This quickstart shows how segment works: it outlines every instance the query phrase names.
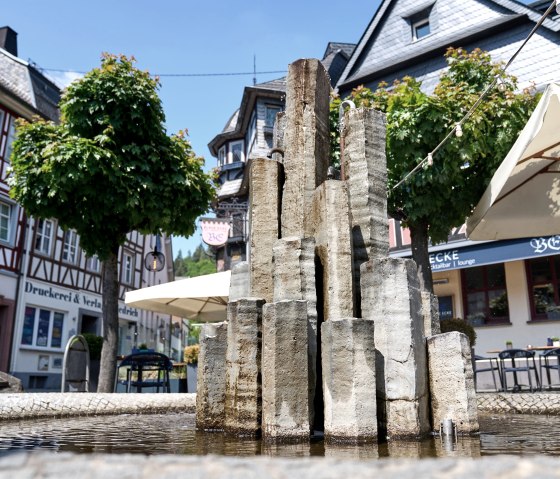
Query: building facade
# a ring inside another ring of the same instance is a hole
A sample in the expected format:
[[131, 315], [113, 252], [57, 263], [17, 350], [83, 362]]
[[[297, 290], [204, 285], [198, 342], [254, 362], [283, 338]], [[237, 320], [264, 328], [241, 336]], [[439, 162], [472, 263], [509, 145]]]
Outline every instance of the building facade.
[[[34, 116], [57, 122], [59, 117], [58, 104], [60, 98], [60, 89], [35, 67], [17, 57], [17, 34], [8, 26], [0, 29], [0, 196], [0, 370], [8, 372], [21, 379], [25, 390], [60, 390], [63, 356], [67, 341], [73, 334], [88, 333], [102, 335], [102, 309], [101, 263], [97, 257], [87, 257], [80, 247], [80, 238], [74, 230], [63, 230], [54, 218], [46, 219], [27, 217], [21, 207], [10, 198], [6, 180], [10, 154], [15, 132], [15, 119], [21, 118], [31, 121]], [[166, 256], [166, 267], [158, 273], [146, 271], [143, 258], [156, 247], [156, 237], [132, 232], [119, 252], [119, 353], [125, 354], [138, 344], [144, 343], [167, 354], [173, 354], [172, 342], [174, 329], [169, 316], [131, 308], [124, 304], [125, 291], [171, 281], [173, 277], [171, 239], [163, 236], [159, 249]]]
[[[560, 236], [493, 242], [473, 242], [466, 239], [464, 227], [459, 227], [450, 235], [448, 243], [430, 247], [430, 255], [435, 291], [439, 298], [441, 318], [456, 317], [467, 319], [476, 329], [478, 338], [476, 348], [478, 354], [485, 354], [488, 350], [505, 349], [505, 340], [511, 340], [514, 346], [544, 345], [549, 337], [560, 336]], [[446, 66], [443, 54], [448, 47], [477, 48], [490, 52], [494, 60], [507, 62], [521, 45], [551, 2], [540, 1], [528, 6], [509, 0], [383, 0], [370, 22], [337, 85], [342, 96], [349, 94], [352, 88], [362, 84], [374, 90], [382, 82], [390, 83], [407, 75], [422, 81], [422, 88], [428, 93], [433, 90]], [[554, 13], [546, 19], [509, 68], [508, 72], [518, 77], [520, 89], [533, 85], [540, 89], [560, 78], [560, 18]], [[410, 234], [391, 219], [391, 255], [409, 256]]]

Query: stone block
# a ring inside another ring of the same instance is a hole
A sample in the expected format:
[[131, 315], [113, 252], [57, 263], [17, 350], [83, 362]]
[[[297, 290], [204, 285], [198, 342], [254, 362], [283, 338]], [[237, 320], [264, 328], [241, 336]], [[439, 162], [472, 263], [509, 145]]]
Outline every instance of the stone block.
[[366, 319], [349, 318], [345, 319], [332, 319], [321, 324], [321, 334], [323, 386], [325, 420], [325, 438], [327, 442], [374, 442], [377, 438], [376, 380], [375, 365], [374, 322]]
[[309, 401], [310, 425], [314, 420], [314, 400], [316, 388], [317, 328], [317, 299], [315, 281], [315, 242], [313, 238], [302, 239], [294, 237], [278, 239], [273, 248], [274, 301], [289, 300], [305, 300], [307, 304], [308, 345]]
[[389, 252], [389, 231], [387, 211], [387, 173], [385, 147], [386, 131], [385, 116], [382, 112], [369, 108], [349, 109], [345, 114], [343, 121], [344, 126], [341, 132], [341, 172], [348, 188], [353, 249], [353, 265], [356, 311], [359, 312], [361, 302], [359, 286], [360, 282], [360, 265], [371, 259], [387, 257]]
[[479, 432], [476, 395], [474, 385], [474, 378], [471, 359], [471, 350], [468, 338], [464, 333], [454, 332], [439, 334], [427, 338], [429, 373], [429, 382], [431, 398], [433, 431], [437, 431], [443, 419], [452, 419], [459, 433], [470, 434]]
[[262, 395], [262, 433], [264, 438], [277, 440], [288, 439], [309, 439], [310, 434], [308, 352], [308, 335], [307, 302], [300, 300], [287, 300], [263, 305]]
[[385, 429], [389, 438], [419, 437], [426, 434], [430, 431], [428, 408], [427, 365], [421, 297], [416, 265], [414, 260], [391, 258], [368, 261], [361, 266], [362, 316], [375, 322], [376, 367], [377, 379], [378, 414], [381, 428]]
[[243, 435], [256, 435], [260, 432], [262, 404], [261, 391], [262, 308], [265, 301], [259, 298], [242, 298], [228, 304], [227, 315], [228, 320], [227, 339], [226, 366], [225, 417], [225, 428], [227, 432]]
[[281, 227], [281, 237], [295, 236], [300, 237], [311, 237], [309, 225], [304, 218], [311, 204], [315, 189], [326, 180], [329, 163], [329, 107], [331, 87], [329, 77], [321, 62], [315, 59], [301, 59], [289, 65], [286, 96], [286, 125], [284, 135], [284, 163], [286, 178], [283, 193]]
[[23, 389], [21, 380], [4, 372], [0, 371], [0, 393], [19, 393], [23, 392]]
[[422, 307], [422, 313], [424, 321], [424, 334], [426, 337], [442, 333], [441, 332], [439, 313], [439, 306], [438, 297], [434, 294], [427, 291], [421, 291]]
[[249, 263], [250, 283], [250, 296], [264, 298], [267, 302], [271, 302], [273, 298], [272, 267], [272, 248], [274, 243], [279, 237], [279, 223], [280, 189], [282, 170], [282, 165], [274, 160], [259, 158], [252, 160], [250, 170], [250, 197], [249, 202], [250, 208], [249, 212], [250, 224], [250, 259]]
[[229, 301], [232, 301], [250, 296], [249, 285], [250, 280], [249, 275], [249, 265], [247, 261], [243, 261], [233, 266], [231, 273], [229, 296]]
[[227, 334], [227, 322], [220, 323], [207, 323], [202, 326], [200, 337], [200, 344], [197, 379], [196, 410], [196, 425], [199, 430], [223, 430], [225, 423], [225, 414], [226, 366]]
[[319, 258], [322, 269], [322, 279], [323, 291], [318, 293], [323, 296], [323, 309], [324, 321], [332, 318], [353, 317], [354, 315], [351, 235], [349, 219], [348, 196], [346, 185], [341, 181], [330, 180], [324, 183], [316, 189], [309, 217], [309, 221], [316, 243], [316, 253]]

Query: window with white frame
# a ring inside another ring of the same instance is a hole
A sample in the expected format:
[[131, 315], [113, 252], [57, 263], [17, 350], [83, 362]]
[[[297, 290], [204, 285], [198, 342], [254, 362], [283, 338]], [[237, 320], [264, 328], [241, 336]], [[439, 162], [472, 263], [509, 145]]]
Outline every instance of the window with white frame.
[[26, 345], [49, 348], [62, 348], [62, 337], [64, 322], [64, 313], [31, 306], [26, 306], [25, 310], [21, 342], [22, 345]]
[[226, 147], [225, 145], [221, 147], [218, 152], [218, 165], [219, 167], [223, 166], [226, 162]]
[[412, 24], [412, 31], [413, 41], [418, 40], [430, 34], [431, 32], [429, 18], [424, 18], [413, 23]]
[[93, 255], [93, 256], [87, 258], [86, 261], [86, 269], [89, 271], [95, 272], [99, 272], [100, 270], [100, 263], [99, 259], [97, 255]]
[[133, 258], [132, 254], [125, 252], [124, 254], [123, 252], [122, 267], [121, 265], [122, 271], [122, 281], [126, 284], [132, 284], [133, 280], [133, 275], [134, 265]]
[[244, 154], [243, 150], [244, 144], [243, 140], [239, 140], [241, 141], [236, 141], [231, 143], [230, 146], [230, 159], [229, 163], [242, 162], [244, 161]]
[[37, 224], [35, 242], [35, 250], [41, 253], [41, 254], [50, 255], [51, 249], [53, 230], [54, 232], [54, 224], [52, 220], [45, 220], [41, 219], [37, 221]]
[[11, 240], [12, 220], [12, 205], [4, 202], [0, 201], [0, 240], [3, 241], [8, 242]]
[[78, 242], [78, 236], [76, 230], [67, 230], [64, 234], [64, 240], [62, 258], [65, 262], [75, 264], [77, 260]]

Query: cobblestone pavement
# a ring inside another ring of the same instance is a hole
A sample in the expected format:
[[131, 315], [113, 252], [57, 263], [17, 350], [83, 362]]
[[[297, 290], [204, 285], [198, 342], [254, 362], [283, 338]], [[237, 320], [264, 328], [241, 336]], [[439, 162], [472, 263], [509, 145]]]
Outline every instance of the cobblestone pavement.
[[195, 413], [195, 394], [178, 393], [164, 394], [151, 393], [135, 394], [68, 393], [19, 393], [0, 395], [0, 421], [41, 417], [59, 417], [93, 415], [133, 414], [142, 413], [185, 412]]
[[[194, 414], [196, 394], [175, 393], [169, 394], [145, 394], [55, 393], [15, 393], [0, 395], [0, 421], [41, 417], [62, 417], [92, 415], [132, 414], [139, 413], [188, 412]], [[478, 393], [478, 410], [488, 412], [560, 415], [560, 393]]]
[[526, 457], [496, 456], [482, 457], [474, 461], [470, 458], [447, 458], [415, 460], [404, 459], [355, 461], [326, 458], [303, 458], [293, 459], [262, 457], [242, 458], [218, 456], [179, 456], [163, 455], [153, 456], [131, 455], [76, 455], [68, 453], [53, 454], [41, 453], [23, 453], [9, 455], [0, 459], [0, 479], [23, 479], [38, 478], [75, 479], [78, 474], [81, 479], [103, 478], [108, 479], [175, 479], [182, 476], [191, 479], [295, 479], [306, 478], [339, 479], [343, 477], [366, 477], [410, 479], [458, 479], [537, 478], [560, 478], [560, 459], [541, 456]]
[[560, 394], [556, 393], [480, 393], [477, 396], [479, 411], [503, 413], [540, 414], [560, 415]]

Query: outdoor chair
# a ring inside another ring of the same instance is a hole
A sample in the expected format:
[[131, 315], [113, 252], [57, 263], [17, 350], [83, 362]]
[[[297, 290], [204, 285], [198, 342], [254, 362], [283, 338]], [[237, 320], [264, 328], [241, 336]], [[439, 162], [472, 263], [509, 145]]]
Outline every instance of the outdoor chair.
[[[522, 386], [518, 380], [518, 373], [526, 373], [528, 378], [530, 392], [540, 388], [540, 382], [535, 360], [535, 352], [521, 349], [507, 349], [499, 353], [499, 360], [502, 386], [504, 391], [508, 391], [507, 377], [508, 373], [512, 373], [514, 384], [512, 388], [512, 392], [516, 392], [520, 391]], [[535, 374], [535, 387], [533, 387], [531, 372]]]
[[545, 370], [549, 389], [551, 389], [553, 385], [551, 380], [551, 370], [557, 371], [558, 377], [558, 382], [553, 384], [560, 387], [560, 348], [555, 348], [557, 349], [552, 349], [545, 352], [540, 355], [540, 369], [541, 383], [543, 380], [543, 368]]
[[[479, 391], [478, 390], [477, 385], [477, 377], [478, 373], [491, 372], [495, 391], [498, 391], [502, 389], [500, 370], [498, 360], [497, 358], [478, 356], [480, 355], [474, 355], [473, 368], [474, 376], [474, 380], [475, 390]], [[498, 387], [496, 380], [496, 373], [498, 374], [498, 378], [500, 382], [500, 387]], [[488, 362], [488, 364], [483, 366], [482, 363], [484, 362]]]
[[[136, 392], [141, 392], [145, 388], [156, 388], [156, 392], [160, 393], [160, 387], [164, 393], [170, 393], [170, 384], [169, 373], [173, 368], [172, 362], [166, 355], [155, 352], [137, 352], [125, 357], [118, 366], [116, 378], [115, 391], [117, 384], [125, 385], [127, 394], [131, 392], [133, 388], [136, 388]], [[126, 368], [126, 375], [124, 379], [119, 378], [119, 372], [122, 368]]]

